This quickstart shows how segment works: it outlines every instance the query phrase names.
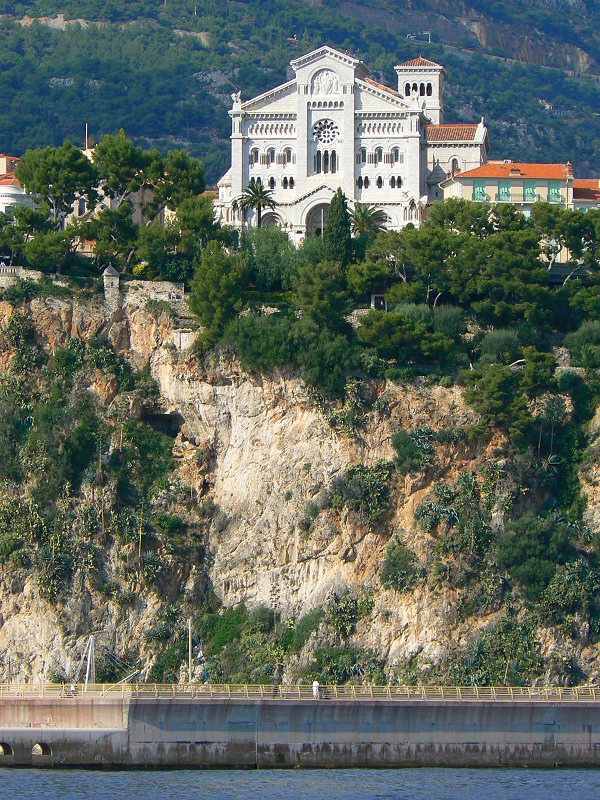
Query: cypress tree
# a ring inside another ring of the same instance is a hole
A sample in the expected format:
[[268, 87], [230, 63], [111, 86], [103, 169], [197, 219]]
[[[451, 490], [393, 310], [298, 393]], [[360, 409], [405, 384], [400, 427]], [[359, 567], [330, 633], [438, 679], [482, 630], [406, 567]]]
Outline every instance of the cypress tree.
[[344, 267], [350, 262], [352, 253], [351, 222], [346, 197], [339, 187], [331, 202], [328, 218], [323, 235], [326, 259], [340, 263]]

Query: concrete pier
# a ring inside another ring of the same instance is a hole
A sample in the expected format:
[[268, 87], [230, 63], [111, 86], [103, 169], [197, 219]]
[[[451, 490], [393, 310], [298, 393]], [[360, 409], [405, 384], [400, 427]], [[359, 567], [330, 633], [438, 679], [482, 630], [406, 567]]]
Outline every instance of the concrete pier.
[[173, 691], [171, 698], [132, 691], [111, 696], [109, 691], [62, 697], [0, 697], [0, 766], [163, 767], [391, 767], [414, 766], [600, 766], [600, 700], [527, 698], [465, 699], [417, 696], [406, 699], [383, 697], [304, 697], [240, 697], [238, 691], [227, 697]]

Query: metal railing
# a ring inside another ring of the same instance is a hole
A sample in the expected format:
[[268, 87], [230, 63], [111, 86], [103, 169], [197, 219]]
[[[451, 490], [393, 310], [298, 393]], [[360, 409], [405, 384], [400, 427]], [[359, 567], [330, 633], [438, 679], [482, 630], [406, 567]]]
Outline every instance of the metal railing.
[[[273, 699], [285, 701], [314, 700], [312, 685], [253, 685], [239, 684], [231, 685], [209, 684], [95, 684], [85, 687], [81, 684], [0, 684], [0, 699], [36, 699], [40, 698], [74, 700], [81, 698], [168, 699]], [[318, 690], [319, 700], [354, 701], [422, 701], [499, 702], [548, 702], [600, 701], [600, 687], [591, 686], [569, 687], [483, 687], [381, 686], [321, 685]]]

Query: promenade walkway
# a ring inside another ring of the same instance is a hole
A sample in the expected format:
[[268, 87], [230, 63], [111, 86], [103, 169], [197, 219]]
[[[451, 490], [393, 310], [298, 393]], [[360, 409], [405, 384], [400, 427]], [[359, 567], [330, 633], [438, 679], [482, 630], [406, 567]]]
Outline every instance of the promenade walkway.
[[[291, 700], [313, 700], [313, 685], [185, 684], [93, 684], [85, 685], [33, 684], [0, 684], [0, 699], [70, 698], [119, 697], [130, 699], [231, 699], [244, 700], [248, 699]], [[321, 685], [319, 689], [319, 700], [352, 701], [409, 701], [422, 702], [433, 701], [514, 703], [600, 701], [600, 686], [558, 687], [468, 687], [341, 685]]]

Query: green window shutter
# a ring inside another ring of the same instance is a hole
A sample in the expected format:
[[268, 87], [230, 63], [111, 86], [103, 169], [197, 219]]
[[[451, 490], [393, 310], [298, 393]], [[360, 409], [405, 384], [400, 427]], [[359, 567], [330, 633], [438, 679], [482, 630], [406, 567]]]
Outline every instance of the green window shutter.
[[498, 200], [504, 202], [511, 200], [511, 180], [498, 180]]
[[535, 181], [524, 181], [523, 188], [523, 196], [525, 202], [535, 202], [537, 199], [537, 187]]
[[485, 181], [484, 179], [473, 179], [473, 188], [472, 199], [475, 201], [486, 201], [487, 199]]
[[548, 181], [548, 202], [561, 202], [561, 181]]

